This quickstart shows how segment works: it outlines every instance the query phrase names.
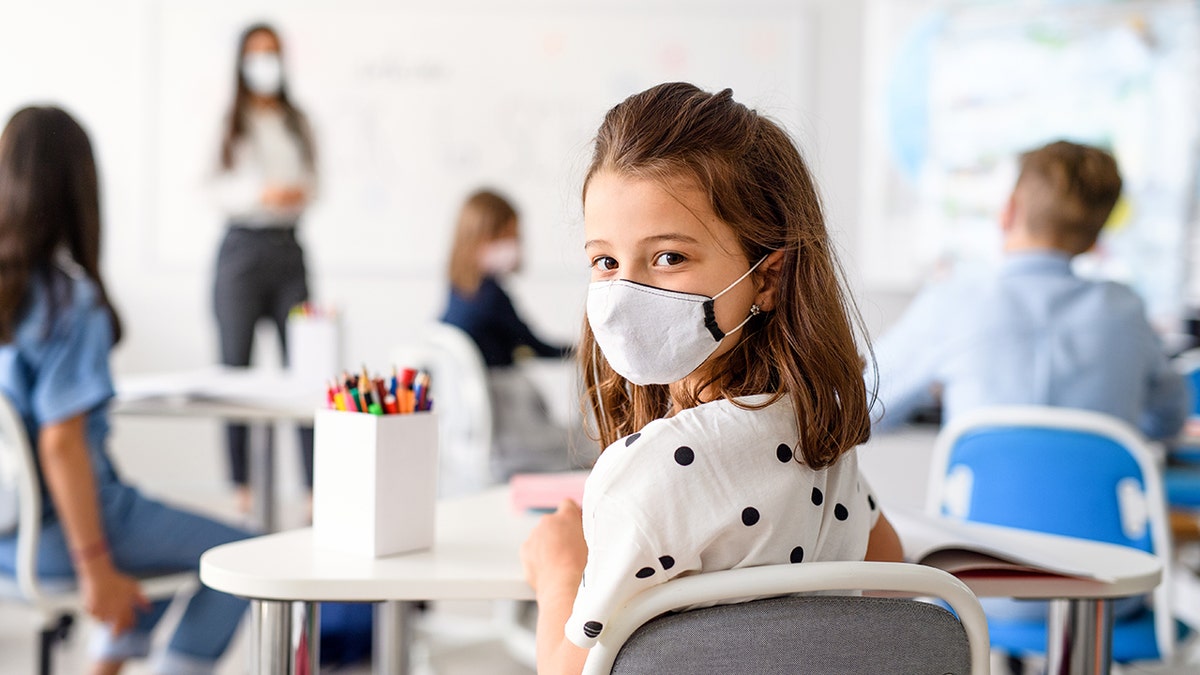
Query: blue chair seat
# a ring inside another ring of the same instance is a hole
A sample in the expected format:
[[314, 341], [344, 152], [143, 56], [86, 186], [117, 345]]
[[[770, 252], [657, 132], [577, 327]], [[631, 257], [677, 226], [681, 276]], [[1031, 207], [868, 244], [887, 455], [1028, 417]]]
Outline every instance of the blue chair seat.
[[[1112, 644], [1114, 661], [1121, 663], [1149, 660], [1161, 660], [1155, 633], [1155, 615], [1151, 609], [1136, 616], [1114, 624]], [[989, 632], [992, 644], [1016, 655], [1036, 654], [1044, 654], [1046, 643], [1046, 622], [1040, 621], [988, 620]], [[1178, 640], [1184, 639], [1188, 632], [1185, 624], [1176, 621]]]
[[1167, 502], [1173, 507], [1179, 507], [1189, 509], [1200, 509], [1200, 471], [1190, 469], [1168, 468], [1164, 475], [1164, 480]]
[[1193, 465], [1200, 468], [1200, 447], [1192, 446], [1187, 446], [1171, 447], [1168, 457], [1172, 462], [1184, 465]]

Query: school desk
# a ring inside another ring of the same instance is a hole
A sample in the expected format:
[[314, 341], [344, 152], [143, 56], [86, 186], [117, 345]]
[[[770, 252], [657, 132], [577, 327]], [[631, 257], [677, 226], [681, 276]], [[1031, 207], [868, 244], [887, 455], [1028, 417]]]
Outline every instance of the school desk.
[[171, 418], [208, 418], [249, 425], [250, 477], [254, 500], [253, 520], [265, 533], [277, 529], [274, 476], [274, 452], [269, 440], [269, 429], [274, 423], [285, 422], [311, 425], [317, 408], [324, 406], [324, 394], [319, 383], [300, 381], [286, 371], [265, 369], [217, 366], [195, 370], [124, 377], [116, 379], [116, 397], [112, 410], [114, 415], [145, 416]]
[[[386, 653], [375, 660], [375, 673], [408, 673], [408, 630], [404, 620], [413, 601], [453, 599], [532, 599], [532, 590], [525, 584], [518, 548], [536, 523], [536, 516], [514, 511], [507, 486], [470, 496], [438, 502], [435, 544], [430, 550], [375, 560], [314, 548], [311, 529], [294, 530], [219, 546], [205, 553], [200, 560], [200, 578], [207, 586], [252, 600], [252, 642], [255, 673], [294, 672], [299, 663], [315, 664], [317, 643], [302, 628], [315, 626], [320, 601], [384, 602], [384, 634], [393, 637], [391, 644], [375, 644]], [[963, 581], [980, 596], [1078, 600], [1095, 609], [1095, 599], [1144, 594], [1156, 586], [1162, 571], [1156, 558], [1130, 548], [1001, 527], [1012, 546], [1051, 547], [1059, 558], [1086, 569], [1093, 568], [1104, 580], [1083, 580], [1052, 576], [963, 575]], [[1077, 621], [1068, 623], [1076, 646], [1108, 644], [1103, 627]], [[1074, 673], [1107, 672], [1107, 658], [1087, 662], [1072, 651], [1064, 655]], [[982, 526], [984, 533], [996, 531], [995, 526]]]

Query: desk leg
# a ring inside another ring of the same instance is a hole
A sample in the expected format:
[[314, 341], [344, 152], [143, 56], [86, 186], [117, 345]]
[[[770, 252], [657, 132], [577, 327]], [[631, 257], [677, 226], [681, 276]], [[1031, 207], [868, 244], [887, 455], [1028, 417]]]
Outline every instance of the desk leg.
[[1076, 600], [1051, 600], [1047, 636], [1047, 675], [1109, 675], [1111, 666], [1111, 644], [1113, 625], [1112, 602], [1104, 599], [1080, 599]]
[[278, 530], [276, 522], [274, 480], [274, 450], [272, 442], [271, 425], [265, 422], [257, 422], [250, 425], [248, 430], [251, 459], [251, 478], [253, 497], [253, 515], [257, 525], [267, 534]]
[[310, 602], [299, 602], [251, 600], [252, 624], [251, 640], [252, 672], [257, 675], [317, 675], [319, 671], [319, 604]]
[[416, 603], [404, 601], [387, 601], [375, 604], [375, 617], [373, 641], [373, 666], [372, 670], [374, 675], [409, 675], [412, 657], [413, 627]]

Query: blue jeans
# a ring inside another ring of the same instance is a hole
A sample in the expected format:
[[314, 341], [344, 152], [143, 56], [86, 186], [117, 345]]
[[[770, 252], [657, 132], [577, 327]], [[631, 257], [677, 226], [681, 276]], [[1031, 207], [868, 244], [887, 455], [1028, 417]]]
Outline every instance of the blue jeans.
[[[107, 482], [97, 486], [103, 524], [114, 565], [122, 572], [134, 575], [198, 570], [199, 556], [210, 547], [250, 537], [249, 533], [190, 512], [170, 507], [141, 495], [136, 489], [118, 482]], [[247, 601], [201, 586], [191, 598], [160, 662], [160, 672], [183, 673], [208, 673], [230, 642], [247, 605]], [[147, 656], [150, 644], [150, 633], [168, 606], [169, 600], [154, 602], [148, 611], [139, 613], [137, 623], [131, 631], [115, 637], [105, 630], [93, 644], [94, 657], [110, 660]], [[46, 518], [42, 527], [38, 555], [38, 575], [48, 580], [71, 578], [74, 574], [68, 547], [60, 522], [51, 515]], [[0, 571], [12, 574], [15, 568], [16, 536], [0, 537]]]

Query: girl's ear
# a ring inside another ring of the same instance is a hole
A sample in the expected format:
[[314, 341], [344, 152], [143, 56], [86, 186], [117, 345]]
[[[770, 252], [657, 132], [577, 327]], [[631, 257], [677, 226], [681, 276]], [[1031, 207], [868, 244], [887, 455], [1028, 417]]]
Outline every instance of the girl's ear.
[[779, 285], [779, 277], [784, 257], [784, 250], [777, 250], [768, 255], [754, 275], [759, 281], [759, 292], [754, 301], [763, 311], [774, 310], [776, 289]]

